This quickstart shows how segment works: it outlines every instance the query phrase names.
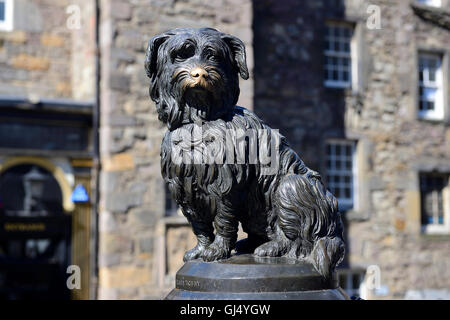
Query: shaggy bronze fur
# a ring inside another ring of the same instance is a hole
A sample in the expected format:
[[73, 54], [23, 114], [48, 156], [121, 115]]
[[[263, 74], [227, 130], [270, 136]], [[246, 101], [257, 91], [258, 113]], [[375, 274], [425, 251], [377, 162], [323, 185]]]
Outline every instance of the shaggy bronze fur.
[[[249, 76], [246, 64], [245, 47], [241, 40], [231, 35], [221, 33], [214, 29], [205, 28], [201, 29], [176, 29], [153, 37], [149, 42], [145, 64], [147, 74], [150, 79], [150, 96], [155, 103], [160, 120], [167, 124], [168, 128], [163, 140], [161, 150], [161, 164], [162, 174], [172, 195], [189, 221], [198, 240], [198, 244], [184, 255], [184, 261], [199, 258], [210, 261], [228, 258], [235, 247], [238, 252], [252, 252], [259, 256], [286, 256], [310, 261], [325, 278], [329, 278], [335, 267], [342, 261], [344, 254], [343, 230], [336, 199], [322, 184], [318, 173], [308, 168], [277, 131], [270, 128], [252, 112], [236, 105], [239, 94], [238, 74], [245, 80]], [[259, 159], [250, 162], [252, 151], [270, 156], [271, 164]], [[236, 244], [239, 221], [249, 238]], [[204, 155], [212, 152], [213, 161], [207, 161]]]

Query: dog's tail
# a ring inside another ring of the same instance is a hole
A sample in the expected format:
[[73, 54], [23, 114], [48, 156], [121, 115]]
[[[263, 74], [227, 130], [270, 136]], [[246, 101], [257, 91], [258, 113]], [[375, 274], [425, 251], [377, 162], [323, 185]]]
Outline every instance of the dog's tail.
[[280, 182], [276, 198], [279, 212], [278, 217], [278, 222], [280, 227], [288, 239], [303, 244], [298, 250], [298, 256], [304, 256], [309, 254], [309, 259], [314, 266], [325, 278], [329, 279], [335, 268], [343, 259], [345, 251], [345, 247], [342, 237], [343, 230], [342, 223], [336, 199], [323, 185], [318, 174], [313, 171], [309, 171], [304, 175], [299, 174], [287, 175]]
[[344, 256], [345, 248], [344, 242], [340, 238], [336, 237], [332, 238], [328, 237], [324, 237], [316, 241], [310, 255], [310, 259], [312, 263], [317, 270], [324, 278], [329, 279], [334, 271], [336, 266], [341, 262]]

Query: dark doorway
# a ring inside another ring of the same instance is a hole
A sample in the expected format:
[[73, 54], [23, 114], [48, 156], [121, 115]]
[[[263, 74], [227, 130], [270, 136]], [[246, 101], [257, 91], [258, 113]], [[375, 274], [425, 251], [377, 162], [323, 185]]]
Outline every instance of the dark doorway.
[[62, 205], [62, 193], [58, 183], [51, 173], [43, 168], [32, 164], [21, 164], [5, 170], [0, 176], [0, 299], [14, 300], [19, 299], [70, 299], [70, 293], [66, 285], [66, 271], [70, 262], [71, 216], [64, 213]]

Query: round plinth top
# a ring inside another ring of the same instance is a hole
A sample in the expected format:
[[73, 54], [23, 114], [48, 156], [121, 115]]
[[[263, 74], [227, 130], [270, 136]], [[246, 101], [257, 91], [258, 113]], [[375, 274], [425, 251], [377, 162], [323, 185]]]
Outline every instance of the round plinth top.
[[255, 293], [274, 292], [291, 292], [336, 289], [338, 285], [335, 275], [331, 281], [325, 280], [310, 263], [288, 258], [281, 258], [259, 257], [249, 254], [243, 255], [235, 255], [228, 259], [215, 262], [204, 262], [201, 260], [195, 260], [187, 262], [178, 272], [176, 276], [176, 289], [197, 292]]

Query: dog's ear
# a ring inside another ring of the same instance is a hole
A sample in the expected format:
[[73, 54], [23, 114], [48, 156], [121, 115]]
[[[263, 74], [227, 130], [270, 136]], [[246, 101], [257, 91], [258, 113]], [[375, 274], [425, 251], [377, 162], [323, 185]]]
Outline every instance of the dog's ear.
[[166, 33], [164, 34], [156, 35], [149, 40], [145, 59], [145, 68], [147, 76], [150, 78], [150, 86], [149, 90], [150, 96], [152, 100], [158, 103], [159, 101], [159, 94], [158, 89], [156, 84], [157, 82], [157, 66], [158, 48], [171, 36]]
[[171, 36], [168, 34], [161, 34], [153, 37], [148, 41], [148, 46], [146, 51], [145, 64], [145, 69], [148, 77], [153, 81], [157, 73], [157, 64], [158, 48]]
[[238, 38], [234, 36], [227, 34], [222, 34], [221, 38], [224, 40], [230, 49], [232, 55], [233, 61], [235, 65], [239, 71], [240, 76], [245, 80], [249, 78], [249, 74], [246, 62], [246, 55], [245, 46], [243, 42]]

